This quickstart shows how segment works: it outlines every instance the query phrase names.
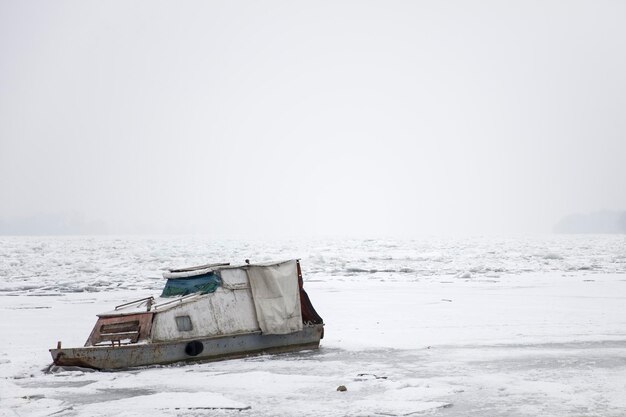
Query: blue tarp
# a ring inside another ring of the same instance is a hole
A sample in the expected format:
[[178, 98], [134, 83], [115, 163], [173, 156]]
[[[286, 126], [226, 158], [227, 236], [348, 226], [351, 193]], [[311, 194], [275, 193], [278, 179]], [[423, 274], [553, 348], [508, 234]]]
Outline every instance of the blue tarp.
[[210, 273], [208, 274], [186, 278], [168, 279], [168, 280], [160, 297], [167, 297], [182, 296], [194, 293], [213, 293], [221, 284], [221, 280], [215, 273]]

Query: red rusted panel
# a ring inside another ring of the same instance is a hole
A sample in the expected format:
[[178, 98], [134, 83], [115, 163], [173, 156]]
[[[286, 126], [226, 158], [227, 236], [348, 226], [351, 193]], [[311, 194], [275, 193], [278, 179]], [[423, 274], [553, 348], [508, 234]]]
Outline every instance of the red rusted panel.
[[322, 324], [323, 322], [322, 318], [319, 315], [314, 308], [308, 296], [303, 287], [303, 281], [301, 269], [299, 261], [296, 261], [299, 287], [300, 296], [301, 312], [302, 320], [304, 324]]
[[128, 339], [132, 343], [150, 338], [153, 316], [153, 312], [138, 313], [138, 314], [103, 317], [98, 319], [85, 345], [86, 346], [93, 346], [99, 343], [107, 341], [115, 342]]

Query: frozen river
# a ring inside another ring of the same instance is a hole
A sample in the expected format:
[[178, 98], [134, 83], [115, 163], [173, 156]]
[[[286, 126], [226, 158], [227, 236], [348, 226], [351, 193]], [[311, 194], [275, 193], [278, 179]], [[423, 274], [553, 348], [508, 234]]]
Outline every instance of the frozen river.
[[[131, 416], [160, 415], [315, 416], [433, 415], [442, 416], [623, 416], [626, 405], [626, 239], [622, 236], [550, 236], [512, 239], [446, 239], [415, 241], [331, 240], [277, 242], [216, 242], [196, 237], [94, 237], [0, 238], [0, 335], [0, 415], [39, 416], [110, 415]], [[306, 288], [316, 308], [327, 324], [319, 351], [263, 356], [220, 362], [113, 372], [43, 372], [51, 362], [48, 351], [60, 339], [65, 347], [83, 344], [95, 321], [95, 314], [123, 301], [157, 293], [163, 283], [159, 275], [165, 267], [220, 261], [262, 260], [302, 257]], [[337, 392], [338, 385], [346, 385], [347, 392]]]

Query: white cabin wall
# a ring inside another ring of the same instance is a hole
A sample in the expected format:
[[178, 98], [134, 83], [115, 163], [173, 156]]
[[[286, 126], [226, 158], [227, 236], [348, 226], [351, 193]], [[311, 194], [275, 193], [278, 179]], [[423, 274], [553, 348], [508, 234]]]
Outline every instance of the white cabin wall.
[[[193, 338], [205, 335], [210, 335], [217, 334], [217, 327], [215, 323], [211, 318], [212, 314], [211, 306], [208, 297], [204, 296], [200, 298], [156, 313], [153, 321], [152, 336], [152, 341], [162, 341], [183, 338]], [[179, 332], [174, 317], [188, 315], [192, 322], [193, 329], [190, 331]]]
[[221, 334], [227, 334], [260, 330], [252, 297], [251, 291], [248, 287], [244, 289], [230, 290], [224, 290], [224, 293], [219, 296], [210, 298], [213, 309], [215, 321]]
[[[237, 333], [260, 331], [250, 289], [249, 288], [233, 290], [219, 288], [213, 293], [207, 294], [195, 299], [156, 313], [154, 318], [152, 330], [152, 341], [206, 337]], [[193, 329], [189, 331], [179, 331], [177, 327], [175, 317], [187, 315], [191, 318]]]

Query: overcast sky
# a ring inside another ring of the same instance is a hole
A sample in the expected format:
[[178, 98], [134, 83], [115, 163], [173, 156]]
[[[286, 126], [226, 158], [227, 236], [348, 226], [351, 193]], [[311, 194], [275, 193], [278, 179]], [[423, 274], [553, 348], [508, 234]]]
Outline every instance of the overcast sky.
[[206, 233], [218, 236], [308, 236], [312, 235], [420, 237], [429, 234], [496, 234], [549, 232], [560, 217], [574, 212], [626, 209], [626, 1], [380, 1], [376, 2], [306, 1], [0, 1], [0, 221], [36, 232], [61, 218], [84, 232], [135, 233]]

